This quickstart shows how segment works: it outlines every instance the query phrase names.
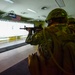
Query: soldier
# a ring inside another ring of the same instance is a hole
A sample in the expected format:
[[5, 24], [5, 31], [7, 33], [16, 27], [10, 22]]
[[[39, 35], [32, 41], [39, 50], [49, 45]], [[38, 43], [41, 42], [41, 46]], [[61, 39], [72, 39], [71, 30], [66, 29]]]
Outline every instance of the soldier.
[[73, 17], [69, 18], [68, 19], [68, 25], [71, 33], [75, 33], [75, 18], [71, 18]]
[[71, 18], [73, 17], [69, 18], [68, 19], [68, 25], [73, 25], [74, 27], [75, 22], [75, 18]]
[[[73, 73], [69, 73], [70, 69], [71, 71], [72, 72], [73, 72], [72, 68], [73, 70], [72, 66], [70, 67], [69, 67], [71, 63], [69, 65], [68, 61], [70, 60], [69, 57], [71, 55], [68, 55], [70, 53], [66, 52], [68, 53], [64, 52], [65, 51], [67, 50], [63, 50], [62, 46], [64, 46], [66, 42], [66, 40], [68, 40], [71, 38], [67, 35], [69, 32], [67, 25], [67, 18], [68, 20], [67, 16], [68, 16], [66, 11], [65, 10], [60, 8], [55, 8], [57, 9], [52, 10], [49, 14], [46, 20], [47, 24], [48, 22], [48, 27], [45, 28], [39, 32], [38, 32], [33, 35], [32, 34], [32, 38], [28, 40], [27, 38], [26, 42], [31, 44], [32, 45], [39, 45], [39, 50], [38, 48], [39, 52], [39, 55], [40, 53], [39, 57], [41, 56], [43, 58], [43, 62], [45, 62], [46, 67], [47, 73], [44, 73], [44, 75], [74, 75]], [[63, 54], [63, 53], [67, 54], [68, 56], [68, 58], [66, 58], [67, 56]], [[66, 62], [67, 59], [67, 63]], [[65, 62], [65, 66], [64, 64]], [[40, 75], [42, 75], [41, 73]], [[67, 68], [66, 66], [67, 65]]]
[[[62, 29], [62, 27], [64, 27], [63, 29], [65, 30], [64, 32], [66, 31], [66, 26], [65, 26], [67, 24], [67, 14], [65, 10], [58, 8], [51, 11], [48, 16], [46, 20], [47, 23], [48, 23], [48, 27], [47, 28], [44, 28], [44, 31], [45, 31], [47, 38], [48, 42], [51, 42], [51, 36], [50, 33], [54, 33], [54, 32], [57, 33], [58, 30], [60, 29], [61, 30], [63, 31]], [[28, 39], [26, 40], [27, 43], [30, 43], [31, 45], [39, 45], [41, 49], [40, 51], [46, 59], [50, 57], [50, 55], [47, 49], [46, 49], [46, 45], [48, 45], [45, 43], [45, 41], [44, 41], [44, 34], [43, 33], [44, 33], [43, 30], [38, 33], [35, 33], [32, 37], [31, 39]], [[65, 27], [64, 26], [65, 26]], [[59, 27], [59, 28], [58, 28]]]

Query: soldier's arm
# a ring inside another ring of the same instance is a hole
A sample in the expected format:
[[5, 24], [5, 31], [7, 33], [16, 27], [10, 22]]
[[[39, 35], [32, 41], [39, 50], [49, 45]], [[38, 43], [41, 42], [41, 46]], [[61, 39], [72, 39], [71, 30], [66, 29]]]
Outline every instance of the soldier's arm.
[[27, 37], [26, 42], [27, 43], [33, 45], [37, 45], [42, 43], [43, 37], [43, 32], [41, 31], [39, 32], [38, 32], [34, 34]]

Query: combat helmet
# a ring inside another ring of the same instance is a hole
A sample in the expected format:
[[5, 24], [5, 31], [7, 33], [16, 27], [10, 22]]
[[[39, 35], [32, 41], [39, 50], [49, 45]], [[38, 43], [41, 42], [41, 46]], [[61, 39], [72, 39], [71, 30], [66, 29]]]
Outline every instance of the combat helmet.
[[75, 24], [75, 18], [68, 18], [68, 24]]
[[52, 10], [48, 15], [46, 19], [46, 21], [51, 20], [49, 19], [56, 18], [63, 17], [67, 19], [67, 12], [63, 9], [59, 8], [55, 8], [57, 9]]

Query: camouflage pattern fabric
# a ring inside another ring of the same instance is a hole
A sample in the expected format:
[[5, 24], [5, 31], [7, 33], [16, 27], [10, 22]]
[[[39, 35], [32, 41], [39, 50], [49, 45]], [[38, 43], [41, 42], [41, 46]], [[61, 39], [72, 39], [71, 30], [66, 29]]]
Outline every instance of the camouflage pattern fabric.
[[[51, 50], [52, 46], [52, 34], [56, 35], [62, 40], [67, 40], [69, 37], [66, 38], [65, 36], [68, 32], [69, 33], [71, 32], [69, 31], [67, 26], [63, 25], [58, 25], [55, 27], [51, 26], [53, 27], [48, 27], [44, 29], [45, 31], [46, 36], [47, 40], [46, 42], [44, 39], [44, 37], [43, 30], [38, 33], [33, 34], [35, 35], [29, 36], [26, 40], [26, 42], [32, 45], [39, 45], [40, 47], [40, 51], [42, 54], [46, 59], [50, 57], [49, 51], [48, 51], [46, 47], [48, 43]], [[64, 35], [61, 35], [62, 34]]]
[[63, 19], [63, 17], [67, 19], [67, 12], [63, 9], [59, 8], [55, 8], [57, 9], [52, 10], [48, 15], [46, 19], [46, 21], [47, 21], [53, 18], [58, 18], [62, 17]]
[[[30, 43], [32, 45], [37, 45], [37, 43], [40, 47], [40, 51], [39, 49], [40, 56], [38, 58], [40, 59], [41, 56], [44, 60], [44, 66], [41, 61], [41, 63], [40, 62], [40, 61], [38, 62], [43, 65], [46, 70], [43, 71], [43, 72], [47, 71], [45, 75], [75, 75], [75, 34], [70, 33], [69, 28], [68, 29], [67, 25], [55, 25], [57, 26], [52, 26], [44, 28], [43, 30], [39, 32], [34, 34], [33, 36], [32, 34], [31, 41], [27, 39], [26, 42]], [[43, 69], [39, 64], [38, 67], [39, 65], [42, 70], [43, 70]], [[32, 67], [32, 69], [35, 69], [35, 67]], [[42, 75], [44, 75], [44, 72], [43, 74], [39, 73]], [[41, 60], [42, 62], [42, 59]], [[34, 65], [34, 62], [33, 63]]]

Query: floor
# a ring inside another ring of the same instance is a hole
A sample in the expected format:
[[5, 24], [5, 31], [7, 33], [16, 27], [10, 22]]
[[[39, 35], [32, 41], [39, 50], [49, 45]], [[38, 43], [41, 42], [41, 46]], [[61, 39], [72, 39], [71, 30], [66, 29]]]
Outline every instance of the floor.
[[0, 54], [0, 73], [4, 71], [18, 63], [25, 59], [29, 56], [29, 54], [35, 53], [37, 51], [37, 47], [35, 46], [33, 46], [29, 44], [25, 46], [24, 46], [14, 49], [12, 49], [12, 50], [1, 53]]
[[21, 39], [23, 40], [18, 40], [11, 42], [8, 41], [3, 43], [0, 43], [0, 48], [3, 48], [9, 46], [14, 45], [25, 42], [25, 39]]
[[11, 67], [4, 71], [0, 73], [0, 75], [31, 75], [28, 67], [28, 58], [25, 59]]

